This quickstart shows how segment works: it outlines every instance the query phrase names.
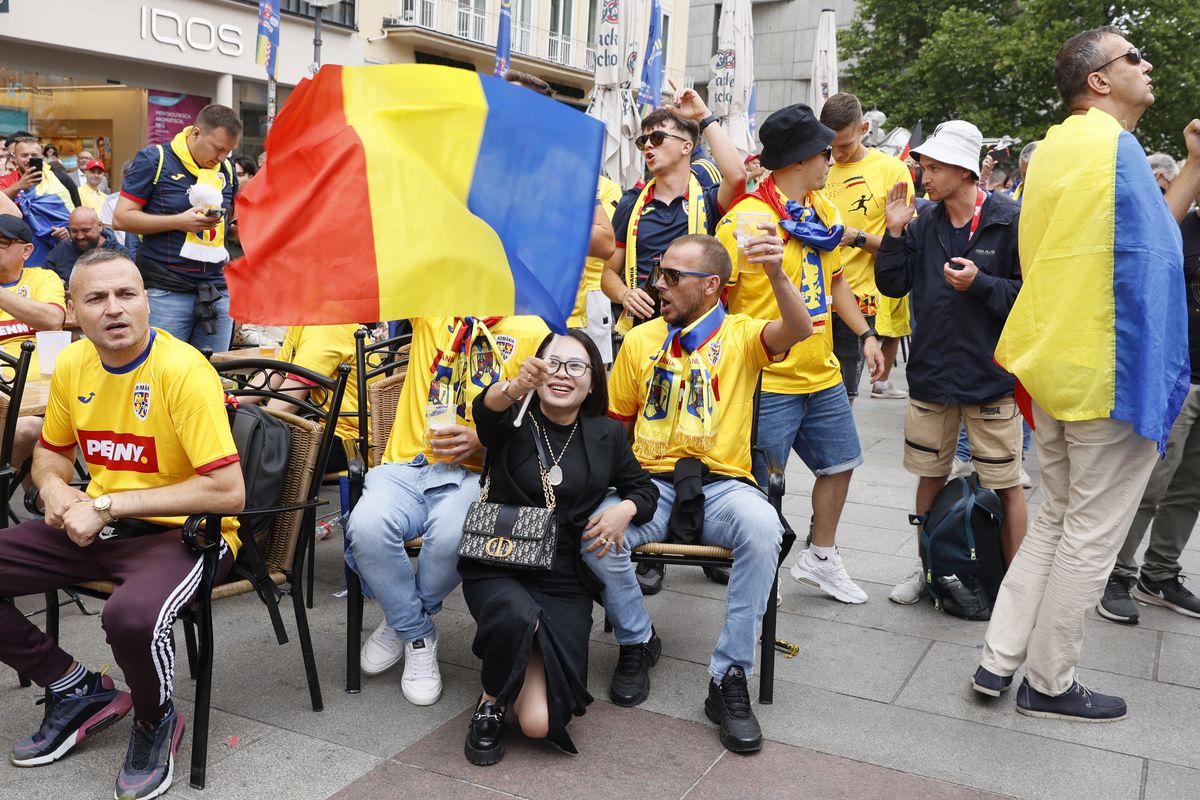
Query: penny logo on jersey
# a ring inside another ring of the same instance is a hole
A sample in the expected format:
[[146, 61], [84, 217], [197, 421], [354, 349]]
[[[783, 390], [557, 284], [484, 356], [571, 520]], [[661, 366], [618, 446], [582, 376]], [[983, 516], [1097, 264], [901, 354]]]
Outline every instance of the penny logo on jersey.
[[126, 471], [144, 473], [158, 473], [157, 456], [153, 437], [107, 431], [97, 431], [77, 430], [78, 438], [85, 460], [88, 464], [114, 471]]

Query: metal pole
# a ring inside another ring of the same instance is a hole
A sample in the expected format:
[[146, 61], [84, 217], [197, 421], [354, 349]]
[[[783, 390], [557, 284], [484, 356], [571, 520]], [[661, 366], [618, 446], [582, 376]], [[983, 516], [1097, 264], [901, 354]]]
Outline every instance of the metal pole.
[[323, 7], [317, 5], [315, 17], [315, 36], [313, 41], [314, 47], [314, 61], [316, 69], [319, 69], [321, 65], [321, 57], [320, 53], [322, 43], [321, 32], [323, 13]]

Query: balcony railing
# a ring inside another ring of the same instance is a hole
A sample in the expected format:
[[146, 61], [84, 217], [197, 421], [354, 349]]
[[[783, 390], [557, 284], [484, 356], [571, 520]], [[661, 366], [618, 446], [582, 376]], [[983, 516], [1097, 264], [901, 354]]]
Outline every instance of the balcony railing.
[[512, 31], [512, 47], [514, 51], [529, 55], [533, 55], [532, 40], [532, 28], [527, 25], [523, 25], [514, 21]]
[[570, 65], [571, 61], [572, 46], [571, 39], [550, 31], [548, 38], [548, 48], [547, 59], [556, 63]]
[[486, 31], [488, 15], [469, 6], [460, 5], [457, 10], [457, 33], [459, 37], [482, 43], [487, 40]]

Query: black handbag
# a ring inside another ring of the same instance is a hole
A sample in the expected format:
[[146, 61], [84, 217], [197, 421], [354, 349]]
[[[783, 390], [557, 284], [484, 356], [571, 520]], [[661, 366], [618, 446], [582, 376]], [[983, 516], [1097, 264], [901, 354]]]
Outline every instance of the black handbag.
[[525, 506], [488, 502], [492, 458], [487, 459], [480, 500], [471, 504], [465, 520], [459, 555], [485, 564], [523, 570], [549, 570], [552, 564], [557, 544], [557, 522], [556, 501], [545, 464], [544, 446], [536, 433], [534, 437], [539, 456], [539, 471], [547, 507]]

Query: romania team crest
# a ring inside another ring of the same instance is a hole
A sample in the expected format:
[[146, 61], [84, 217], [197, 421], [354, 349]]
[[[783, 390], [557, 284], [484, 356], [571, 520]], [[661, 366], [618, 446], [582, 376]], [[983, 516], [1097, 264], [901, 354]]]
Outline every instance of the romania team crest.
[[515, 351], [515, 347], [516, 341], [514, 337], [505, 335], [499, 335], [494, 337], [502, 362], [508, 362]]
[[496, 359], [496, 355], [487, 345], [486, 341], [477, 341], [471, 345], [470, 362], [470, 379], [477, 387], [488, 387], [498, 379], [499, 365]]
[[707, 357], [710, 364], [714, 367], [716, 367], [721, 357], [722, 349], [722, 342], [719, 338], [710, 341], [707, 347]]
[[22, 285], [17, 287], [15, 294], [20, 297], [27, 298], [29, 297], [29, 289], [27, 285]]
[[429, 404], [434, 405], [449, 405], [451, 401], [451, 389], [447, 381], [433, 380], [430, 385], [428, 400]]
[[656, 420], [665, 418], [670, 400], [674, 374], [660, 367], [656, 367], [648, 383], [648, 394], [643, 414], [646, 420]]
[[136, 383], [133, 388], [132, 401], [133, 410], [138, 419], [144, 421], [147, 419], [150, 412], [151, 400], [151, 388], [149, 383]]

